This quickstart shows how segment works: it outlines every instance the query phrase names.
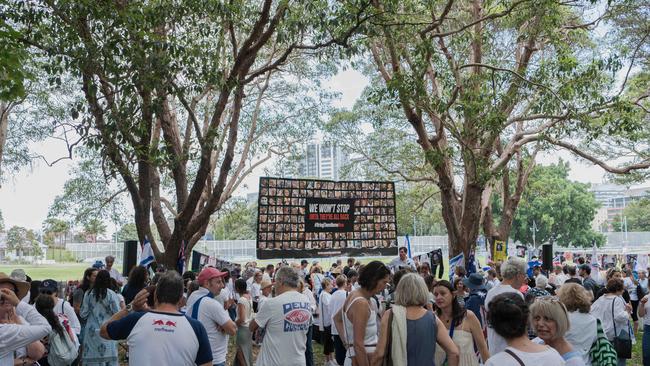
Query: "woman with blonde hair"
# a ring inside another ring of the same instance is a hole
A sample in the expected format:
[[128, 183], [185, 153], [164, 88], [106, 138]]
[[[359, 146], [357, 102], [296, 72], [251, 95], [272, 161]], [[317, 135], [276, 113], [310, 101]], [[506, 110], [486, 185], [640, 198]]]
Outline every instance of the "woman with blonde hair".
[[562, 286], [557, 292], [559, 299], [567, 309], [570, 326], [564, 338], [573, 346], [574, 350], [580, 353], [585, 364], [591, 366], [591, 360], [589, 352], [593, 343], [597, 340], [597, 320], [594, 316], [590, 314], [592, 294], [580, 285], [574, 283], [570, 283]]
[[[538, 337], [535, 341], [541, 344], [545, 344], [555, 349], [562, 357], [568, 366], [584, 366], [585, 363], [580, 352], [574, 350], [572, 346], [564, 337], [570, 326], [568, 314], [567, 310], [557, 297], [548, 296], [546, 297], [538, 297], [530, 307], [530, 312], [531, 324], [535, 331]], [[565, 283], [564, 287], [570, 284]]]
[[394, 295], [395, 304], [382, 316], [380, 336], [374, 356], [373, 365], [381, 365], [384, 358], [389, 356], [394, 366], [433, 366], [436, 352], [436, 344], [440, 345], [445, 352], [448, 366], [459, 365], [459, 349], [448, 335], [443, 323], [434, 314], [423, 307], [428, 301], [428, 290], [423, 278], [415, 273], [410, 273], [403, 276], [400, 280]]

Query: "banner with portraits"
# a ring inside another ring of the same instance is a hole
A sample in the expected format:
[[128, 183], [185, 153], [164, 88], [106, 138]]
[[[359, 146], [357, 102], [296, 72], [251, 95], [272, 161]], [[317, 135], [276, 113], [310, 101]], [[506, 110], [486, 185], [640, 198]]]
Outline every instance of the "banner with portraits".
[[323, 257], [344, 255], [355, 256], [368, 256], [397, 255], [397, 232], [394, 183], [390, 182], [333, 181], [261, 177], [259, 187], [257, 235], [257, 259]]

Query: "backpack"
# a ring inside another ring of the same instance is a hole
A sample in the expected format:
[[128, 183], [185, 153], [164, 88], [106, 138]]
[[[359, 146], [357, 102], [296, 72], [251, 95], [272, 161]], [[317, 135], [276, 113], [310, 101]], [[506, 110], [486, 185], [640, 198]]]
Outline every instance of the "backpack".
[[49, 350], [47, 358], [48, 362], [51, 366], [67, 366], [72, 364], [76, 359], [78, 355], [78, 347], [70, 334], [70, 328], [66, 320], [62, 324], [64, 329], [63, 336], [56, 331], [52, 331], [49, 336]]

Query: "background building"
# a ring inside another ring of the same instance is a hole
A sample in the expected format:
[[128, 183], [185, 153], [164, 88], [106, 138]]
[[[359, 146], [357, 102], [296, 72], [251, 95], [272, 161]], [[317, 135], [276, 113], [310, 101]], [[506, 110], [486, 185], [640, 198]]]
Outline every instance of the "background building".
[[646, 197], [650, 197], [650, 187], [633, 188], [631, 189], [625, 186], [609, 183], [595, 184], [590, 189], [601, 206], [592, 223], [592, 228], [602, 231], [613, 231], [613, 223], [615, 219], [623, 214], [623, 210], [631, 203]]
[[326, 143], [322, 144], [311, 143], [306, 146], [304, 155], [299, 164], [299, 172], [300, 178], [314, 178], [332, 180], [340, 180], [341, 169], [349, 160], [349, 155], [339, 145]]

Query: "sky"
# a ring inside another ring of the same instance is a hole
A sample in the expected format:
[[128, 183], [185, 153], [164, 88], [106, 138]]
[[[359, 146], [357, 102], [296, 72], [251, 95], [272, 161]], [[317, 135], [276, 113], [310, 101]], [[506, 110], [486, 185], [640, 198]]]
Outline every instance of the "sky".
[[[41, 162], [35, 162], [33, 166], [24, 169], [19, 173], [8, 179], [0, 189], [0, 208], [7, 228], [15, 225], [37, 230], [41, 230], [42, 223], [47, 217], [48, 210], [55, 197], [63, 191], [63, 187], [73, 163], [69, 160], [64, 160], [50, 167]], [[349, 69], [338, 73], [322, 85], [332, 90], [341, 93], [341, 97], [336, 103], [335, 107], [351, 108], [362, 93], [363, 89], [368, 83], [367, 78], [357, 71]], [[555, 162], [560, 158], [567, 160], [571, 163], [570, 179], [585, 183], [601, 183], [604, 178], [603, 170], [588, 162], [575, 160], [569, 153], [563, 151], [548, 153], [540, 157], [540, 163], [545, 165]], [[64, 147], [60, 143], [49, 140], [34, 146], [35, 150], [52, 160], [66, 154]], [[263, 174], [263, 168], [259, 168], [248, 177], [236, 195], [244, 196], [248, 193], [255, 192], [258, 186], [257, 182], [259, 177]], [[108, 223], [108, 236], [113, 232], [114, 226]]]

